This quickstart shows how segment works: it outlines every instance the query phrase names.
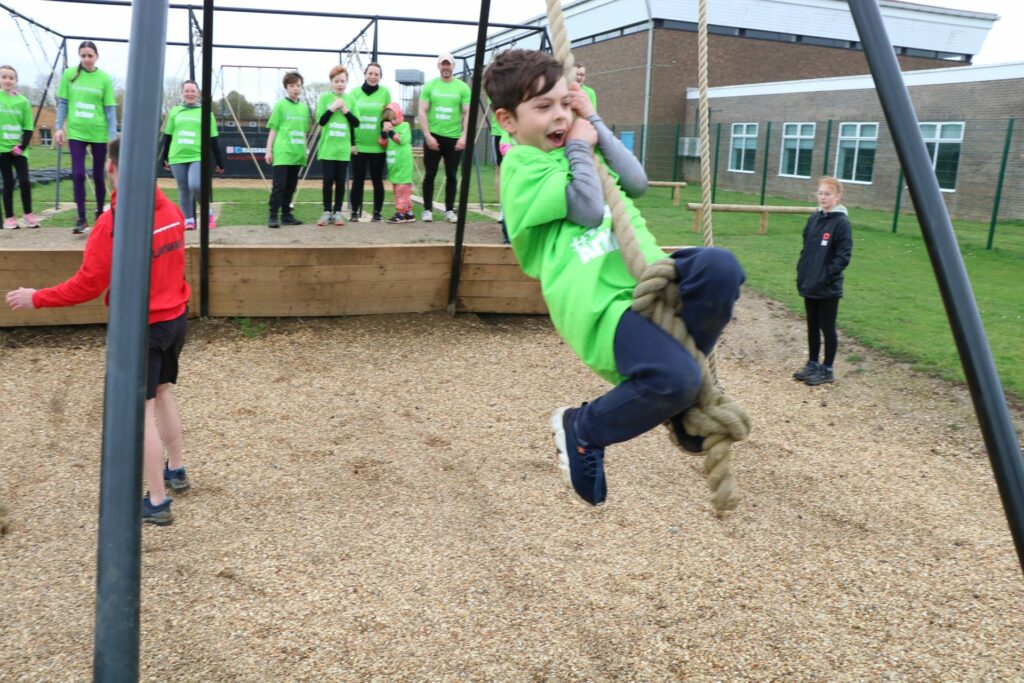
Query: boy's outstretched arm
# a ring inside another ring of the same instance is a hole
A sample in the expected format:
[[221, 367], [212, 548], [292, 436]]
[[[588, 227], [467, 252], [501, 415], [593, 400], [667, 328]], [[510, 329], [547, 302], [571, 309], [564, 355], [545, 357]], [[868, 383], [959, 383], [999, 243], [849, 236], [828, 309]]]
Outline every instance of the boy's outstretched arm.
[[593, 145], [598, 141], [593, 126], [585, 120], [577, 119], [568, 132], [565, 153], [570, 166], [571, 177], [566, 192], [567, 219], [584, 227], [592, 228], [600, 226], [604, 218], [604, 197], [593, 155]]

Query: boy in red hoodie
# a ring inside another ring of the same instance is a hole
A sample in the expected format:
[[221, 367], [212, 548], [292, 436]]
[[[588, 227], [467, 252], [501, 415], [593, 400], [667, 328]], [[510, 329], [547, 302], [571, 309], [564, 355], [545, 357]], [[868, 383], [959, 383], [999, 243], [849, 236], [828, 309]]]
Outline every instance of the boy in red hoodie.
[[[177, 492], [185, 492], [190, 486], [182, 461], [183, 457], [181, 418], [169, 386], [177, 380], [179, 355], [185, 340], [190, 289], [185, 279], [184, 218], [179, 208], [156, 188], [152, 246], [152, 256], [149, 313], [149, 341], [145, 416], [143, 473], [149, 492], [143, 501], [143, 521], [159, 525], [172, 524], [171, 498], [165, 495], [165, 484]], [[76, 274], [61, 284], [40, 290], [21, 288], [6, 293], [6, 302], [14, 310], [69, 306], [92, 300], [109, 288], [111, 278], [114, 216], [120, 139], [109, 142], [107, 170], [114, 192], [111, 197], [111, 208], [98, 218], [86, 242], [82, 264]], [[164, 464], [163, 452], [166, 447], [168, 459]]]

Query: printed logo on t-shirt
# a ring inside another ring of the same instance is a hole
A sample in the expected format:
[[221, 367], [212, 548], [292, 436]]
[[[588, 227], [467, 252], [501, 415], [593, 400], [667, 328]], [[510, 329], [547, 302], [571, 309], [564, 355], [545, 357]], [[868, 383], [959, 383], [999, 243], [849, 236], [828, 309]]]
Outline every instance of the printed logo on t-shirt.
[[612, 252], [619, 250], [619, 245], [610, 227], [603, 226], [587, 230], [583, 235], [573, 238], [571, 245], [578, 255], [583, 264]]

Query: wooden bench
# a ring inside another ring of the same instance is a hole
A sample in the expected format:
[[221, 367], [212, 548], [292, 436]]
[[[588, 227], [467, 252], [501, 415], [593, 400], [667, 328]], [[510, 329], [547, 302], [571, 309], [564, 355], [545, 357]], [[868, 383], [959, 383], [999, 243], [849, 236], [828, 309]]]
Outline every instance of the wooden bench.
[[648, 187], [672, 187], [672, 193], [673, 205], [678, 206], [680, 205], [681, 197], [681, 189], [687, 187], [687, 183], [683, 181], [648, 181]]
[[[768, 215], [772, 213], [781, 214], [810, 214], [816, 211], [817, 207], [809, 206], [778, 206], [756, 205], [712, 204], [712, 212], [729, 212], [756, 213], [760, 214], [760, 222], [758, 234], [763, 235], [767, 233], [767, 227]], [[687, 203], [685, 208], [695, 212], [693, 223], [693, 232], [701, 232], [703, 210], [701, 203]]]

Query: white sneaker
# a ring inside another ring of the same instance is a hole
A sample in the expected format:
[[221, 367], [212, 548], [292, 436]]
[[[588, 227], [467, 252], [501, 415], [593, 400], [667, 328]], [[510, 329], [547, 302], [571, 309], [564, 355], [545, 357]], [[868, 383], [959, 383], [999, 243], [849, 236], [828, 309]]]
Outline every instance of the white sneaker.
[[448, 210], [445, 214], [445, 220], [450, 223], [457, 223], [458, 218], [456, 212], [452, 210]]
[[334, 215], [331, 211], [324, 211], [320, 217], [317, 223], [318, 226], [325, 226], [332, 222]]
[[421, 221], [428, 223], [433, 222], [432, 212], [429, 210], [424, 210], [421, 216]]

